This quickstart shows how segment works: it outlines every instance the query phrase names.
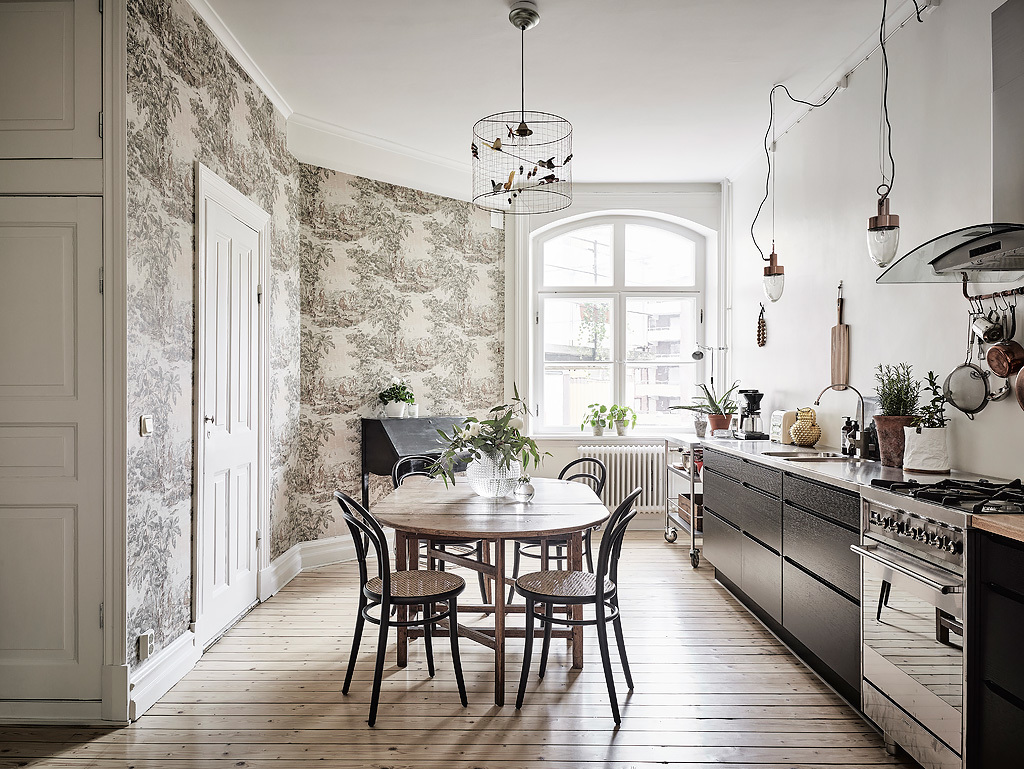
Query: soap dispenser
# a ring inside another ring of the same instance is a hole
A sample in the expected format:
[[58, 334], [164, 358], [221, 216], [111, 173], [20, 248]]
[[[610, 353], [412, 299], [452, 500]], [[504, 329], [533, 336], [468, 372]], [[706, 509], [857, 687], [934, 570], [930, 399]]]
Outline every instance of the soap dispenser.
[[854, 435], [857, 428], [849, 416], [846, 415], [844, 424], [841, 429], [841, 453], [845, 455], [852, 455], [854, 452]]

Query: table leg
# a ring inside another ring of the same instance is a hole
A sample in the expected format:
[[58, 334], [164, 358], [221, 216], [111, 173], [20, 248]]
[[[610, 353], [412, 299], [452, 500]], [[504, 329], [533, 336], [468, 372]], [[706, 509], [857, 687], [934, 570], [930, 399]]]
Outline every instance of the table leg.
[[[568, 565], [569, 570], [583, 571], [582, 532], [575, 532], [570, 535], [569, 542]], [[576, 669], [583, 669], [583, 627], [578, 625], [572, 627], [572, 656], [573, 660], [572, 667]], [[577, 620], [583, 618], [583, 606], [578, 604], [571, 606], [570, 617]]]
[[[404, 532], [396, 531], [396, 570], [401, 571], [408, 570], [408, 537]], [[406, 668], [408, 659], [408, 629], [400, 626], [397, 630], [397, 666]], [[408, 606], [398, 606], [397, 617], [400, 621], [408, 620]], [[386, 621], [387, 617], [381, 617], [381, 621]]]
[[494, 543], [495, 550], [493, 559], [495, 572], [494, 595], [495, 658], [494, 662], [495, 704], [499, 706], [504, 706], [505, 690], [505, 638], [506, 596], [504, 579], [505, 573], [505, 540], [497, 539]]

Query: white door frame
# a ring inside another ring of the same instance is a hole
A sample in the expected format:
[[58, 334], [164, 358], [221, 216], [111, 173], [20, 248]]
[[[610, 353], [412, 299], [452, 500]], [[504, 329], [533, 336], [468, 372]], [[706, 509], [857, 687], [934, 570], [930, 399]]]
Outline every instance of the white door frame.
[[200, 474], [205, 462], [205, 443], [201, 438], [204, 430], [205, 396], [202, 384], [205, 380], [205, 359], [201, 348], [205, 345], [205, 293], [202, 280], [202, 269], [206, 254], [206, 203], [212, 200], [259, 234], [259, 324], [258, 353], [259, 387], [257, 439], [258, 444], [257, 519], [257, 600], [260, 593], [260, 576], [269, 565], [269, 344], [269, 296], [264, 297], [263, 287], [267, 284], [269, 265], [270, 215], [197, 160], [195, 175], [195, 332], [194, 409], [194, 438], [193, 497], [194, 501], [192, 571], [192, 630], [201, 638], [204, 634], [195, 631], [204, 618], [200, 615], [199, 596], [204, 575], [203, 504], [204, 483]]

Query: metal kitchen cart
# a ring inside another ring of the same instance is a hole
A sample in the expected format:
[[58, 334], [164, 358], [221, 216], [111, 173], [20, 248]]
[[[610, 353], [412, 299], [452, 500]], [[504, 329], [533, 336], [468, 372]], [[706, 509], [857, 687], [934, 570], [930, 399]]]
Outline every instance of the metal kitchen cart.
[[698, 568], [700, 561], [700, 551], [697, 544], [698, 536], [702, 534], [703, 508], [703, 493], [701, 475], [693, 460], [694, 449], [701, 447], [701, 440], [694, 435], [681, 435], [666, 438], [666, 469], [665, 540], [672, 543], [677, 540], [679, 527], [690, 533], [690, 559], [693, 567]]

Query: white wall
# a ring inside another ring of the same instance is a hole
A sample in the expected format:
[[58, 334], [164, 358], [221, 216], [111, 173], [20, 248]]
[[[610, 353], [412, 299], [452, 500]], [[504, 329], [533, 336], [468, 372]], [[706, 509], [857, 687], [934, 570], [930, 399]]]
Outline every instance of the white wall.
[[[767, 306], [768, 345], [758, 349], [754, 336], [761, 292], [762, 266], [748, 231], [764, 186], [764, 156], [756, 157], [734, 178], [733, 247], [730, 263], [733, 279], [733, 364], [744, 386], [766, 391], [765, 409], [806, 407], [830, 381], [830, 329], [836, 322], [836, 287], [842, 279], [847, 300], [845, 321], [851, 325], [851, 384], [874, 396], [874, 368], [880, 363], [911, 362], [919, 378], [932, 368], [943, 377], [965, 358], [967, 305], [957, 284], [876, 285], [879, 272], [866, 255], [865, 234], [867, 218], [874, 213], [878, 183], [879, 57], [877, 53], [854, 73], [849, 87], [778, 140], [776, 249], [786, 270], [786, 292], [779, 303]], [[911, 23], [889, 40], [890, 106], [897, 174], [891, 200], [902, 226], [900, 254], [945, 231], [991, 220], [991, 55], [990, 14], [1004, 0], [947, 0], [921, 24]], [[972, 422], [955, 410], [950, 442], [955, 466], [967, 471], [1013, 477], [1021, 476], [1024, 416], [1012, 398], [991, 405]], [[817, 414], [825, 444], [838, 445], [841, 417], [855, 412], [856, 399], [851, 393], [826, 393]], [[758, 229], [763, 248], [770, 250], [770, 215]], [[1006, 287], [990, 285], [984, 293]]]

